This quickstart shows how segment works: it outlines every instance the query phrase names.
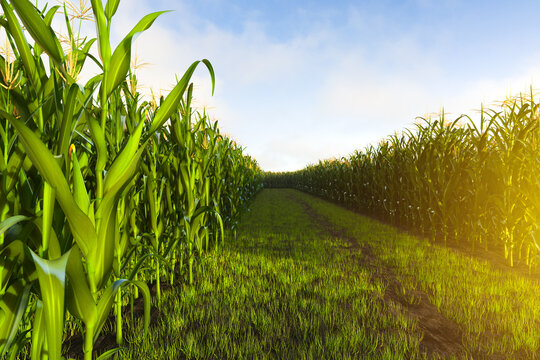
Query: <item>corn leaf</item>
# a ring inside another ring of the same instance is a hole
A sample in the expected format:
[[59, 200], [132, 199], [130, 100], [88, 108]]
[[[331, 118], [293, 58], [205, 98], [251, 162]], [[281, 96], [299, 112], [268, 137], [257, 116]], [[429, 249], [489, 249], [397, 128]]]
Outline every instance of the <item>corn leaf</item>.
[[0, 358], [2, 358], [8, 351], [17, 333], [20, 322], [26, 310], [30, 291], [30, 286], [25, 286], [25, 281], [22, 279], [17, 279], [8, 289], [4, 295], [0, 300], [0, 310], [3, 314], [2, 320], [0, 322]]
[[117, 293], [121, 288], [129, 283], [127, 279], [119, 279], [114, 282], [107, 287], [103, 293], [98, 303], [97, 308], [97, 319], [95, 331], [93, 337], [95, 342], [95, 340], [101, 331], [101, 330], [111, 310], [114, 303], [115, 297]]
[[104, 132], [96, 119], [90, 114], [87, 116], [90, 133], [96, 147], [97, 155], [97, 161], [96, 168], [102, 171], [105, 167], [108, 160], [108, 154], [107, 145]]
[[8, 28], [10, 34], [13, 38], [15, 43], [27, 75], [34, 87], [35, 91], [39, 93], [41, 86], [41, 82], [38, 76], [38, 71], [28, 43], [23, 33], [22, 28], [11, 7], [5, 0], [0, 0], [8, 25], [7, 30]]
[[85, 274], [82, 262], [82, 257], [79, 249], [76, 244], [71, 250], [66, 269], [66, 273], [69, 280], [67, 290], [67, 305], [70, 313], [88, 325], [88, 324], [93, 325], [97, 320], [97, 307], [88, 284], [88, 281]]
[[131, 165], [135, 155], [139, 149], [144, 148], [144, 146], [139, 147], [139, 142], [141, 138], [144, 122], [141, 121], [134, 132], [130, 137], [125, 146], [117, 156], [107, 173], [104, 182], [104, 194], [110, 191], [111, 188], [115, 188], [119, 189], [127, 179], [124, 175], [126, 171]]
[[96, 23], [98, 39], [98, 51], [103, 64], [104, 71], [108, 70], [111, 56], [111, 52], [109, 36], [109, 30], [106, 18], [101, 0], [91, 0], [91, 3]]
[[59, 125], [59, 136], [58, 141], [57, 154], [67, 154], [69, 146], [73, 124], [72, 123], [74, 115], [74, 111], [75, 107], [80, 90], [78, 84], [72, 84], [69, 89], [67, 97], [65, 101], [63, 112], [62, 120]]
[[131, 54], [131, 49], [133, 37], [137, 34], [148, 29], [153, 23], [158, 16], [166, 12], [166, 10], [149, 14], [142, 18], [119, 44], [112, 55], [110, 63], [109, 71], [105, 73], [105, 79], [103, 84], [106, 98], [124, 81], [130, 68]]
[[90, 201], [84, 181], [84, 180], [79, 163], [76, 152], [73, 150], [72, 155], [73, 171], [73, 191], [74, 199], [79, 208], [87, 215], [92, 219], [93, 217], [89, 212]]
[[17, 176], [23, 165], [24, 161], [26, 157], [23, 146], [18, 142], [16, 142], [14, 150], [10, 156], [8, 162], [5, 177], [5, 186], [4, 193], [7, 194], [12, 191], [15, 186], [19, 180]]
[[110, 350], [109, 350], [100, 355], [96, 360], [105, 360], [110, 358], [114, 355], [120, 351], [120, 348], [115, 348]]
[[43, 310], [43, 302], [38, 299], [36, 303], [36, 308], [34, 318], [32, 325], [33, 329], [32, 333], [31, 348], [31, 360], [39, 360], [43, 358], [43, 350], [44, 344], [47, 340], [47, 331], [44, 319]]
[[52, 59], [59, 67], [62, 67], [63, 56], [59, 42], [51, 27], [47, 25], [35, 7], [29, 0], [17, 0], [12, 2], [13, 7], [29, 33], [40, 46]]
[[144, 282], [138, 281], [132, 281], [125, 279], [119, 279], [109, 285], [102, 295], [98, 303], [98, 313], [97, 326], [94, 335], [94, 340], [97, 338], [113, 306], [116, 294], [123, 287], [130, 284], [135, 285], [143, 295], [144, 305], [144, 327], [145, 335], [147, 334], [150, 318], [150, 309], [151, 303], [149, 287]]
[[67, 218], [72, 232], [75, 239], [84, 254], [88, 254], [89, 249], [95, 244], [97, 237], [95, 230], [90, 220], [77, 205], [74, 200], [66, 180], [58, 164], [43, 142], [23, 123], [19, 120], [14, 118], [7, 113], [2, 114], [9, 120], [16, 129], [19, 135], [25, 149], [32, 162], [44, 178], [56, 191], [57, 199]]
[[[177, 110], [183, 95], [196, 68], [201, 61], [195, 61], [188, 69], [180, 80], [168, 95], [155, 113], [149, 132], [152, 133], [161, 127], [169, 118], [173, 112]], [[203, 62], [208, 68], [212, 78], [212, 89], [214, 89], [214, 84], [215, 82], [213, 68], [208, 60], [204, 59]]]
[[58, 359], [61, 357], [61, 351], [62, 335], [64, 327], [64, 317], [65, 311], [64, 307], [65, 281], [66, 267], [69, 256], [69, 252], [54, 260], [47, 260], [40, 257], [30, 250], [37, 272], [43, 304], [43, 314], [47, 331], [47, 349], [49, 358]]
[[112, 269], [114, 250], [114, 241], [116, 229], [116, 218], [117, 196], [118, 192], [129, 182], [138, 169], [139, 160], [144, 150], [145, 143], [139, 149], [129, 160], [126, 166], [123, 170], [107, 189], [104, 194], [104, 197], [96, 213], [96, 218], [100, 218], [101, 222], [98, 231], [98, 240], [95, 247], [90, 252], [88, 258], [88, 262], [92, 264], [94, 271], [95, 269], [94, 278], [95, 282], [100, 285], [104, 283], [108, 277]]
[[0, 223], [0, 234], [2, 234], [14, 225], [22, 221], [29, 220], [32, 218], [26, 216], [20, 215], [16, 215], [8, 218], [1, 222]]
[[107, 0], [107, 2], [105, 8], [105, 12], [104, 12], [108, 22], [110, 22], [112, 17], [113, 17], [117, 10], [120, 2], [120, 0]]

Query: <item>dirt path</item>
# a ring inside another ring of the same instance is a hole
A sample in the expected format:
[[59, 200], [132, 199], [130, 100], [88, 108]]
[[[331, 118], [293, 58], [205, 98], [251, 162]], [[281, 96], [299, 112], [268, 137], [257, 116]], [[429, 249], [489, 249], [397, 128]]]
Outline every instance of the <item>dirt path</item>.
[[361, 254], [361, 264], [373, 274], [371, 279], [382, 281], [388, 285], [384, 298], [386, 304], [394, 303], [400, 304], [404, 312], [417, 320], [418, 324], [424, 335], [420, 345], [430, 356], [436, 353], [445, 356], [459, 356], [465, 353], [462, 341], [463, 333], [458, 324], [442, 315], [430, 301], [428, 296], [425, 292], [418, 290], [408, 290], [404, 293], [403, 289], [392, 269], [379, 259], [369, 244], [365, 243], [359, 244], [356, 239], [347, 235], [345, 229], [338, 228], [325, 217], [314, 210], [308, 203], [297, 197], [291, 195], [290, 199], [300, 204], [308, 215], [312, 218], [314, 223], [318, 224], [321, 230], [334, 237], [346, 240], [349, 244], [348, 250]]

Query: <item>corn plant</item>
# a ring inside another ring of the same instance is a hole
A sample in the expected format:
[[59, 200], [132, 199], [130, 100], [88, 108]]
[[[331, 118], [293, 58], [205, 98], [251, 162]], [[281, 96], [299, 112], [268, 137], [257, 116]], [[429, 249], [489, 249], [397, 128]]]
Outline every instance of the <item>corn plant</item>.
[[266, 186], [293, 187], [322, 196], [355, 208], [425, 236], [432, 241], [459, 243], [463, 241], [469, 243], [473, 249], [478, 245], [499, 250], [512, 267], [518, 261], [532, 268], [539, 256], [538, 228], [539, 184], [535, 175], [538, 170], [539, 109], [532, 93], [509, 99], [494, 109], [481, 108], [479, 120], [464, 116], [449, 122], [443, 112], [438, 119], [419, 118], [414, 129], [405, 130], [403, 134], [395, 134], [380, 142], [378, 146], [369, 146], [363, 151], [358, 151], [346, 158], [322, 161], [293, 173], [267, 173], [265, 179]]
[[[192, 124], [190, 79], [200, 63], [206, 65], [214, 86], [214, 71], [208, 59], [194, 62], [166, 97], [153, 102], [143, 101], [136, 89], [136, 75], [130, 67], [133, 39], [136, 34], [147, 30], [164, 11], [144, 16], [113, 50], [109, 42], [111, 22], [119, 6], [119, 0], [91, 0], [91, 8], [97, 28], [96, 39], [79, 39], [64, 4], [63, 8], [68, 34], [68, 49], [64, 50], [50, 23], [62, 6], [38, 9], [28, 0], [0, 0], [3, 12], [0, 21], [9, 41], [8, 51], [0, 59], [2, 74], [0, 96], [0, 306], [4, 315], [0, 327], [0, 356], [16, 357], [20, 351], [34, 359], [61, 359], [65, 321], [76, 321], [84, 326], [83, 358], [93, 359], [94, 345], [111, 311], [115, 309], [117, 343], [122, 344], [122, 289], [132, 285], [131, 298], [143, 295], [146, 332], [150, 314], [150, 292], [146, 281], [155, 280], [159, 294], [161, 274], [173, 280], [175, 268], [184, 271], [182, 260], [188, 248], [189, 282], [193, 281], [192, 269], [195, 257], [203, 254], [201, 239], [208, 240], [211, 233], [224, 235], [222, 215], [228, 219], [236, 216], [240, 203], [231, 210], [222, 205], [226, 196], [245, 200], [259, 189], [261, 174], [256, 163], [232, 146], [221, 147], [215, 144], [226, 141], [204, 113]], [[102, 72], [81, 86], [76, 79], [87, 60], [97, 63]], [[228, 163], [217, 166], [216, 162], [231, 152], [247, 165], [237, 173], [221, 171], [231, 167]], [[215, 183], [223, 183], [223, 176], [237, 177], [236, 188], [219, 188]], [[89, 51], [95, 42], [98, 46], [98, 58]], [[220, 169], [216, 176], [211, 172]]]

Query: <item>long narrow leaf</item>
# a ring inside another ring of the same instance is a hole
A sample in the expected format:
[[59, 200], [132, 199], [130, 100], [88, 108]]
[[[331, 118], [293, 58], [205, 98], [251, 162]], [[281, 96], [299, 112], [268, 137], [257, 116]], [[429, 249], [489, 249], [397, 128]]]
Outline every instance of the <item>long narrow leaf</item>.
[[47, 25], [34, 6], [29, 0], [17, 0], [12, 2], [13, 7], [26, 27], [26, 29], [34, 39], [52, 59], [58, 66], [62, 67], [62, 63], [63, 57], [59, 41], [51, 28]]
[[4, 114], [16, 129], [27, 153], [35, 167], [36, 167], [44, 178], [56, 191], [57, 199], [67, 218], [74, 237], [84, 254], [88, 254], [89, 249], [97, 242], [97, 236], [95, 230], [90, 220], [77, 205], [74, 200], [66, 180], [58, 164], [47, 147], [43, 143], [26, 125], [19, 120], [14, 118], [8, 114]]
[[43, 312], [47, 333], [47, 349], [49, 357], [53, 359], [59, 359], [61, 355], [62, 336], [64, 327], [64, 317], [65, 311], [64, 307], [65, 281], [66, 267], [69, 256], [69, 252], [57, 259], [53, 260], [49, 260], [43, 259], [30, 250], [37, 271], [43, 305]]

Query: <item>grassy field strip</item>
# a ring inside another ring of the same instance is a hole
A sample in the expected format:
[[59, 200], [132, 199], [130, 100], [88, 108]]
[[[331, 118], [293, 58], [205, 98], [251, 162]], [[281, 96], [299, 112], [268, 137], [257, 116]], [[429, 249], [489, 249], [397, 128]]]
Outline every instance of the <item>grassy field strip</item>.
[[[381, 260], [370, 245], [347, 234], [347, 229], [331, 223], [326, 217], [316, 211], [297, 195], [303, 195], [289, 189], [292, 198], [303, 206], [305, 211], [328, 233], [336, 238], [348, 240], [349, 244], [349, 249], [360, 254], [359, 262], [371, 273], [371, 281], [382, 281], [385, 285], [384, 301], [390, 307], [400, 304], [402, 311], [406, 312], [411, 318], [417, 322], [423, 334], [420, 346], [431, 356], [438, 354], [449, 357], [454, 356], [465, 357], [466, 353], [462, 343], [463, 334], [460, 327], [453, 321], [448, 319], [441, 314], [436, 306], [432, 304], [427, 294], [419, 289], [406, 289], [399, 281], [391, 267]], [[488, 354], [475, 354], [484, 357]]]
[[398, 231], [391, 227], [303, 193], [295, 192], [294, 196], [306, 203], [318, 213], [340, 229], [346, 229], [347, 235], [367, 244], [386, 265], [392, 268], [403, 288], [403, 292], [412, 294], [418, 289], [427, 293], [431, 302], [439, 309], [442, 314], [460, 324], [465, 334], [463, 344], [469, 354], [492, 354], [494, 358], [513, 358], [518, 359], [539, 358], [540, 334], [539, 330], [540, 314], [538, 300], [540, 296], [539, 282], [511, 273], [500, 271], [484, 260], [480, 261], [462, 255], [446, 248], [434, 245]]
[[421, 350], [422, 333], [414, 320], [396, 304], [389, 306], [384, 300], [387, 284], [372, 279], [372, 275], [361, 263], [361, 253], [349, 251], [347, 240], [329, 236], [292, 196], [303, 196], [297, 192], [277, 190], [262, 190], [251, 205], [251, 210], [244, 213], [237, 232], [237, 239], [228, 238], [223, 248], [208, 254], [203, 263], [205, 276], [196, 277], [195, 285], [174, 288], [164, 293], [160, 317], [152, 325], [148, 336], [143, 336], [141, 323], [126, 330], [127, 347], [120, 356], [124, 359], [171, 359], [188, 358], [211, 359], [419, 359], [429, 358]]

